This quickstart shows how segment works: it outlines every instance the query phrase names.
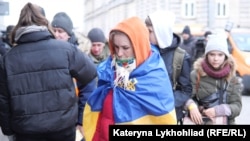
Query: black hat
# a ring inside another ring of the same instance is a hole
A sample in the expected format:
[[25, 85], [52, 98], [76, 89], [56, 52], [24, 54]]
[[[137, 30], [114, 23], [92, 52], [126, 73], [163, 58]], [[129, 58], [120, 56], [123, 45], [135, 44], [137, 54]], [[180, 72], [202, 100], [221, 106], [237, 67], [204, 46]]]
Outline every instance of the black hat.
[[72, 21], [68, 15], [64, 12], [60, 12], [58, 13], [54, 16], [54, 17], [52, 21], [52, 27], [55, 27], [64, 29], [68, 34], [69, 35], [71, 36], [73, 32], [73, 25]]
[[90, 30], [88, 34], [88, 38], [92, 41], [90, 42], [101, 42], [105, 43], [106, 41], [106, 39], [103, 32], [100, 28], [94, 28]]
[[183, 35], [183, 33], [191, 35], [189, 34], [191, 34], [190, 27], [187, 25], [186, 25], [183, 30], [182, 33]]
[[212, 34], [212, 32], [210, 31], [206, 31], [204, 34], [205, 39], [207, 37], [209, 37], [207, 36]]

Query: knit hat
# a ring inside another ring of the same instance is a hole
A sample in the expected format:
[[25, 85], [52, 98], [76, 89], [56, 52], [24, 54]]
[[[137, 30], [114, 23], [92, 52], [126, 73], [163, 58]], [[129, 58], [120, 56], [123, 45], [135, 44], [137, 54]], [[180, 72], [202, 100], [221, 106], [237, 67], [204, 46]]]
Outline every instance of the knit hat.
[[103, 32], [100, 28], [94, 28], [90, 30], [88, 34], [88, 38], [92, 41], [90, 42], [101, 42], [105, 43], [106, 41], [106, 39]]
[[191, 34], [190, 27], [187, 25], [186, 25], [183, 30], [182, 33], [183, 35], [183, 33], [191, 35], [189, 34]]
[[206, 56], [208, 52], [213, 51], [220, 51], [226, 54], [227, 58], [229, 55], [228, 46], [226, 36], [227, 35], [213, 34], [208, 36], [208, 40], [205, 50], [205, 52]]
[[59, 28], [61, 28], [65, 30], [68, 34], [68, 35], [72, 35], [73, 31], [73, 24], [69, 16], [64, 12], [60, 12], [58, 13], [54, 16], [54, 17], [52, 21], [52, 27]]

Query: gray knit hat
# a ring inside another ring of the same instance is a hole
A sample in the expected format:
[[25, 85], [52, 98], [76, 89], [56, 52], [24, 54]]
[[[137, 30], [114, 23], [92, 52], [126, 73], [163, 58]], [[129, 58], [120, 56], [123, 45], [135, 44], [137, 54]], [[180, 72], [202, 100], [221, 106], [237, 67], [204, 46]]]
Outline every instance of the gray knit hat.
[[56, 14], [53, 19], [51, 25], [52, 23], [52, 27], [59, 28], [61, 28], [65, 30], [68, 34], [69, 35], [71, 36], [73, 32], [73, 25], [72, 21], [68, 15], [64, 12], [60, 12]]
[[90, 42], [101, 42], [105, 43], [106, 41], [106, 39], [103, 32], [100, 28], [94, 28], [90, 30], [88, 34], [88, 38], [92, 41]]
[[225, 35], [217, 34], [213, 34], [208, 36], [208, 40], [205, 51], [206, 56], [208, 52], [213, 51], [220, 51], [226, 54], [227, 58], [229, 56], [229, 52], [228, 47], [227, 40]]

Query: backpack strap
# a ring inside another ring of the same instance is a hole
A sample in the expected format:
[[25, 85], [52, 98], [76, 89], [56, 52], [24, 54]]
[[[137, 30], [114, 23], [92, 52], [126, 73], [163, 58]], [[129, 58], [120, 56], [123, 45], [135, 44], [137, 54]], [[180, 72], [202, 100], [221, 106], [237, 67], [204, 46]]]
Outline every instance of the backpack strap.
[[185, 54], [185, 50], [180, 48], [181, 47], [177, 47], [174, 52], [173, 63], [173, 90], [175, 90], [178, 83], [177, 84], [177, 79], [179, 78], [182, 68], [184, 58]]

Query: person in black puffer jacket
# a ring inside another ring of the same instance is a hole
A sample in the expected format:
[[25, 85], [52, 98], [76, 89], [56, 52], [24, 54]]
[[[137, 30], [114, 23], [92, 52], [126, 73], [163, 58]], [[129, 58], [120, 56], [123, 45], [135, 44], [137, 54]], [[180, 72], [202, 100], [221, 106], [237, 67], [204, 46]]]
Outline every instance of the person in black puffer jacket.
[[[63, 12], [59, 12], [55, 14], [51, 23], [55, 36], [55, 38], [59, 40], [66, 41], [72, 44], [72, 48], [73, 47], [80, 49], [82, 51], [80, 46], [79, 39], [77, 38], [75, 33], [77, 33], [78, 32], [73, 32], [73, 23], [71, 19], [67, 13]], [[93, 80], [85, 86], [82, 85], [81, 82], [77, 82], [76, 80], [76, 88], [78, 91], [78, 98], [79, 96], [78, 105], [79, 103], [78, 115], [77, 130], [79, 130], [82, 135], [83, 138], [84, 136], [83, 129], [82, 127], [83, 113], [85, 106], [85, 104], [87, 100], [90, 95], [96, 88], [97, 84], [96, 80]], [[90, 47], [86, 46], [85, 49], [89, 48], [90, 51]], [[86, 53], [88, 55], [87, 53], [88, 51], [84, 50], [87, 51], [83, 53]], [[91, 60], [92, 60], [90, 57], [88, 58]]]
[[12, 49], [2, 57], [0, 64], [0, 125], [4, 134], [7, 135], [15, 135], [16, 141], [58, 140], [63, 141], [75, 141], [76, 127], [78, 112], [78, 106], [74, 83], [72, 78], [74, 78], [84, 86], [85, 86], [96, 77], [96, 68], [93, 62], [89, 59], [87, 55], [75, 48], [69, 43], [64, 41], [56, 40], [48, 21], [41, 13], [40, 7], [31, 3], [27, 3], [21, 11], [18, 23], [16, 25], [11, 35], [11, 41], [13, 45]]

